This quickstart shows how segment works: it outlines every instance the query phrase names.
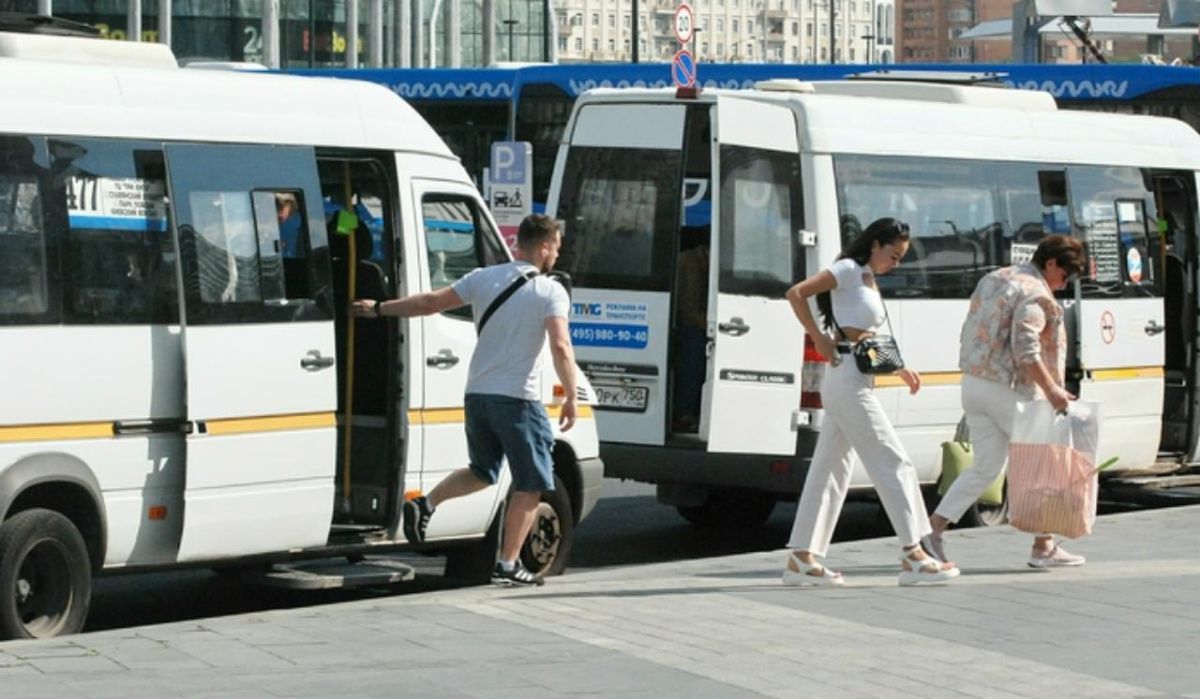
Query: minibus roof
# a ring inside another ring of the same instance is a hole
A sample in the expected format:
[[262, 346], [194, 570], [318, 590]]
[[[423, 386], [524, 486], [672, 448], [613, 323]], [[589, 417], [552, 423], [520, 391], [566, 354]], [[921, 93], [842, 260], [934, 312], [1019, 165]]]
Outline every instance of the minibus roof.
[[152, 53], [141, 53], [150, 60], [87, 60], [87, 53], [99, 44], [131, 44], [99, 39], [34, 36], [0, 32], [0, 46], [32, 46], [28, 39], [64, 42], [77, 47], [79, 61], [35, 59], [18, 50], [17, 57], [0, 57], [0, 94], [6, 94], [5, 107], [0, 114], [0, 132], [209, 142], [258, 143], [380, 149], [457, 159], [428, 123], [409, 105], [385, 88], [367, 82], [240, 71], [178, 69], [172, 55], [170, 61], [155, 60]]
[[[1200, 136], [1189, 125], [1176, 119], [1070, 110], [1046, 109], [1037, 98], [1027, 109], [1019, 106], [1027, 101], [1021, 96], [1010, 106], [992, 97], [955, 103], [939, 99], [920, 99], [920, 91], [902, 99], [893, 94], [894, 83], [880, 85], [888, 89], [883, 96], [868, 96], [860, 89], [849, 94], [830, 94], [815, 83], [802, 83], [794, 90], [735, 90], [705, 89], [693, 99], [678, 99], [671, 89], [598, 89], [585, 92], [577, 107], [591, 102], [668, 103], [684, 104], [732, 98], [786, 104], [798, 112], [803, 149], [819, 153], [853, 153], [922, 157], [985, 158], [991, 160], [1120, 165], [1200, 170]], [[1009, 91], [988, 87], [947, 86], [959, 91], [977, 90], [992, 95]]]

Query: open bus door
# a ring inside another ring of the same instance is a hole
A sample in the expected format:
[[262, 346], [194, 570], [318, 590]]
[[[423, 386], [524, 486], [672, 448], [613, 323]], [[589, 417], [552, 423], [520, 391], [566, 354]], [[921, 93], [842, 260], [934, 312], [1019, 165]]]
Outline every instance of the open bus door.
[[713, 149], [714, 174], [713, 239], [709, 284], [709, 335], [712, 346], [701, 427], [710, 452], [794, 454], [800, 411], [803, 332], [784, 296], [786, 291], [804, 272], [804, 256], [797, 232], [802, 228], [800, 164], [796, 118], [791, 108], [722, 95], [716, 103]]
[[[186, 385], [186, 413], [190, 428], [186, 443], [183, 531], [178, 557], [182, 562], [323, 545], [328, 539], [334, 501], [336, 425], [335, 342], [328, 253], [315, 155], [312, 148], [191, 145], [168, 145], [165, 150], [177, 249], [181, 252], [182, 324]], [[293, 230], [278, 218], [277, 195], [295, 196], [301, 218]]]

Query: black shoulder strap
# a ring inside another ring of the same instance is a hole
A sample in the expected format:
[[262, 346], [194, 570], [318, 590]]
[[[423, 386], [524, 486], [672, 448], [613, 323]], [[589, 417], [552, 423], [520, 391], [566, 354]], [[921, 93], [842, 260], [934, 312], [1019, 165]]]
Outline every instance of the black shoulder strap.
[[484, 312], [479, 321], [477, 328], [477, 335], [482, 333], [483, 328], [498, 308], [504, 303], [523, 285], [538, 274], [536, 271], [527, 271], [514, 280], [505, 290], [494, 299]]

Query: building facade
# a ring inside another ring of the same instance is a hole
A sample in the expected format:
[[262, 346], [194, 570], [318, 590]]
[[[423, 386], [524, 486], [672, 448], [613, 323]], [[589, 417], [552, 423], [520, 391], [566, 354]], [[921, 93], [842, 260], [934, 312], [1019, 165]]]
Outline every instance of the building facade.
[[[894, 61], [895, 14], [893, 0], [692, 0], [697, 29], [691, 48], [701, 62], [861, 63]], [[494, 55], [497, 62], [577, 62], [634, 60], [634, 0], [492, 0]], [[484, 0], [382, 0], [383, 65], [440, 66], [484, 66]], [[172, 0], [171, 47], [180, 60], [263, 62], [262, 0]], [[351, 49], [346, 21], [348, 0], [279, 0], [281, 68], [346, 66]], [[668, 62], [679, 48], [672, 29], [677, 0], [637, 0], [639, 62]], [[99, 27], [102, 38], [129, 40], [128, 0], [52, 0], [53, 15]], [[141, 0], [140, 41], [159, 41], [158, 0]], [[368, 0], [358, 0], [357, 64], [367, 65], [369, 25]], [[0, 0], [0, 11], [36, 13], [39, 0]], [[461, 40], [449, 41], [455, 31]]]

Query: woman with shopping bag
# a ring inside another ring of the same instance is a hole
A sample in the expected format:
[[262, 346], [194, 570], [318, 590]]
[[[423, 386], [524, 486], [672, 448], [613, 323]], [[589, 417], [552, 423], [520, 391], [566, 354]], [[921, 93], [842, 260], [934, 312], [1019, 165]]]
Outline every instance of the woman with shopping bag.
[[[1064, 413], [1074, 398], [1064, 387], [1066, 339], [1062, 310], [1052, 293], [1066, 287], [1070, 278], [1084, 269], [1083, 245], [1077, 239], [1060, 235], [1049, 235], [1038, 246], [1030, 262], [999, 269], [985, 276], [974, 290], [960, 337], [960, 368], [962, 372], [962, 403], [972, 442], [975, 463], [955, 480], [930, 518], [931, 533], [922, 540], [925, 548], [938, 558], [945, 559], [943, 535], [950, 524], [957, 521], [1002, 471], [1008, 458], [1018, 402], [1044, 400], [1053, 412]], [[1084, 557], [1067, 552], [1047, 531], [1036, 532], [1028, 565], [1039, 568], [1083, 565]]]
[[[852, 451], [859, 455], [902, 545], [900, 585], [941, 584], [959, 576], [959, 569], [951, 563], [937, 560], [923, 550], [919, 540], [930, 531], [916, 472], [873, 390], [875, 373], [895, 373], [916, 393], [920, 387], [920, 375], [903, 365], [875, 278], [896, 269], [909, 247], [909, 226], [889, 217], [873, 222], [846, 248], [832, 266], [792, 287], [786, 295], [796, 315], [819, 352], [831, 361], [820, 388], [826, 414], [804, 484], [789, 543], [790, 550], [783, 576], [783, 584], [797, 586], [838, 586], [844, 584], [843, 575], [824, 566], [818, 559], [826, 554], [847, 493], [852, 467]], [[807, 300], [815, 295], [826, 327], [819, 327]]]

